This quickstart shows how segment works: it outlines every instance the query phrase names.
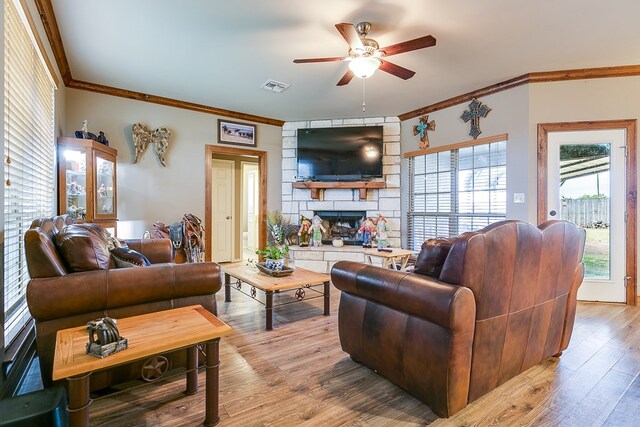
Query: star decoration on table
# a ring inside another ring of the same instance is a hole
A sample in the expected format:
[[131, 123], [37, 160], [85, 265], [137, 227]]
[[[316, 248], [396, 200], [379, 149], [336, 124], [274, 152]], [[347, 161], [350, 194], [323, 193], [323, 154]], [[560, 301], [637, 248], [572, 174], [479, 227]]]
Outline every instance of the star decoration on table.
[[143, 366], [141, 376], [146, 381], [153, 381], [161, 377], [168, 371], [169, 367], [168, 361], [165, 357], [161, 356], [156, 356], [147, 360]]

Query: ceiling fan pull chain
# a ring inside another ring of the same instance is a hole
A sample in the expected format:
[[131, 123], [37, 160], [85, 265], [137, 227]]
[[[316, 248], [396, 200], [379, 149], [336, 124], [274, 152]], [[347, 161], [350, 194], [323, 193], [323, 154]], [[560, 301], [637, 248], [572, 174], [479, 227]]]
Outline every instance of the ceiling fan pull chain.
[[362, 111], [365, 112], [366, 110], [365, 96], [366, 94], [365, 89], [365, 85], [366, 79], [362, 79], [363, 93]]

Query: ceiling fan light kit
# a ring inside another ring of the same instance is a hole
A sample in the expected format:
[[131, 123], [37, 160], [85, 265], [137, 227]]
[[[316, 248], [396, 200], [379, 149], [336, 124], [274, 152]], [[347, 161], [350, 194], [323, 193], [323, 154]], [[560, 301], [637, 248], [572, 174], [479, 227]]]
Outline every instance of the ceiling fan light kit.
[[341, 86], [348, 84], [354, 76], [363, 79], [370, 77], [379, 69], [400, 78], [406, 80], [416, 75], [413, 71], [389, 62], [386, 58], [393, 55], [430, 47], [436, 45], [436, 39], [430, 35], [399, 43], [381, 48], [376, 40], [367, 37], [371, 27], [370, 22], [360, 22], [355, 26], [349, 23], [339, 23], [334, 26], [349, 45], [348, 55], [341, 57], [294, 59], [294, 63], [336, 62], [343, 61], [348, 62], [348, 70], [336, 85]]
[[382, 62], [376, 58], [369, 56], [360, 56], [362, 57], [357, 57], [351, 60], [348, 65], [349, 69], [353, 72], [355, 76], [364, 79], [371, 77], [380, 66]]

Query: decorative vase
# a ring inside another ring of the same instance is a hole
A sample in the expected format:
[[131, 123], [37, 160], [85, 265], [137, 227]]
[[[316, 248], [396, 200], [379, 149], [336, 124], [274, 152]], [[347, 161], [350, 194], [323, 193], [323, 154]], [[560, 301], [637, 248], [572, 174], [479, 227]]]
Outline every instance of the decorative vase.
[[280, 259], [267, 259], [265, 260], [265, 264], [266, 268], [267, 268], [274, 271], [280, 271], [283, 269], [285, 260], [286, 259], [282, 258]]

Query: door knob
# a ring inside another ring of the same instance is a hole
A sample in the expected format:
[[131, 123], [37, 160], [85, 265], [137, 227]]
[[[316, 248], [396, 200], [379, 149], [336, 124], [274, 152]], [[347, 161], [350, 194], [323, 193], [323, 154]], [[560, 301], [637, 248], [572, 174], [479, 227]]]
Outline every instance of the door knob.
[[231, 216], [226, 216], [226, 218], [227, 220], [231, 219]]

